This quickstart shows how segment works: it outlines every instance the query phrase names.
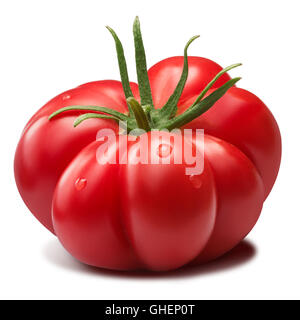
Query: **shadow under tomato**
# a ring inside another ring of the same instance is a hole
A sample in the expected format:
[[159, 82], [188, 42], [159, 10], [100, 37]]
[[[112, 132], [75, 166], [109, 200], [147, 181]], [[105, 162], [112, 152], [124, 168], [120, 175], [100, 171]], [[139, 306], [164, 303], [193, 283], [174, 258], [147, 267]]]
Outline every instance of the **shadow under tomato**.
[[173, 271], [163, 272], [135, 271], [120, 271], [108, 270], [89, 266], [81, 263], [67, 253], [57, 240], [51, 240], [43, 249], [43, 254], [48, 261], [59, 267], [76, 272], [83, 272], [92, 275], [114, 277], [151, 279], [152, 280], [156, 278], [174, 278], [199, 276], [203, 275], [220, 272], [234, 268], [246, 263], [253, 259], [257, 251], [254, 245], [248, 240], [244, 240], [229, 252], [216, 260], [197, 266], [185, 266]]

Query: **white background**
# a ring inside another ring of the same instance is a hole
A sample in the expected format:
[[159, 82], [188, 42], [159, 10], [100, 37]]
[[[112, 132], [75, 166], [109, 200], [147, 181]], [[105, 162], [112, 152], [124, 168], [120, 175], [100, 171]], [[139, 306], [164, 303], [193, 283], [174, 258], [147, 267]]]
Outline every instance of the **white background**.
[[[298, 0], [274, 1], [239, 1], [164, 0], [156, 1], [97, 1], [81, 0], [21, 1], [1, 1], [0, 8], [0, 86], [1, 108], [0, 119], [1, 141], [0, 192], [1, 196], [0, 235], [0, 299], [16, 298], [37, 299], [51, 298], [112, 299], [247, 299], [300, 298], [300, 268], [299, 151], [300, 96], [299, 59], [300, 4]], [[119, 273], [96, 270], [83, 266], [68, 255], [53, 236], [36, 221], [23, 203], [15, 186], [13, 174], [13, 159], [16, 146], [23, 127], [32, 114], [52, 97], [63, 91], [88, 81], [104, 79], [119, 79], [113, 41], [104, 26], [108, 24], [114, 27], [123, 41], [129, 66], [131, 79], [135, 81], [132, 33], [132, 22], [136, 14], [140, 16], [149, 66], [166, 57], [181, 54], [185, 43], [193, 35], [200, 33], [202, 37], [190, 47], [190, 54], [211, 58], [224, 66], [243, 61], [243, 66], [232, 71], [231, 75], [243, 77], [239, 85], [258, 95], [269, 107], [278, 121], [283, 138], [283, 157], [280, 173], [274, 189], [265, 203], [259, 222], [238, 251], [209, 265], [194, 269], [156, 275]]]

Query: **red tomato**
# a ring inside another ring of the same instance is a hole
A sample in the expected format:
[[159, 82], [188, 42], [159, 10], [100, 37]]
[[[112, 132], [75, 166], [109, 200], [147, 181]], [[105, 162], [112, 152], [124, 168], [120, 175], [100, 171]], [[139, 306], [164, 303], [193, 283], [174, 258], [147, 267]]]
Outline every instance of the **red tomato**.
[[[113, 164], [102, 164], [96, 152], [103, 143], [95, 138], [98, 131], [103, 128], [119, 131], [116, 121], [109, 119], [88, 119], [74, 129], [73, 122], [83, 111], [77, 110], [65, 111], [49, 122], [49, 115], [63, 107], [77, 105], [106, 107], [128, 115], [128, 109], [121, 82], [108, 80], [88, 83], [58, 95], [38, 111], [26, 125], [16, 151], [15, 162], [15, 177], [20, 194], [30, 210], [44, 226], [57, 235], [65, 248], [75, 257], [84, 263], [105, 268], [125, 270], [134, 269], [169, 270], [191, 263], [201, 263], [215, 258], [230, 250], [248, 234], [258, 219], [262, 206], [274, 183], [279, 169], [281, 154], [281, 137], [276, 121], [264, 103], [252, 93], [233, 86], [207, 111], [192, 121], [184, 124], [183, 128], [204, 129], [204, 149], [198, 145], [196, 139], [168, 140], [173, 133], [161, 133], [170, 151], [170, 165], [134, 164], [140, 156], [137, 151], [137, 141], [143, 141], [144, 146], [153, 156], [152, 144], [158, 143], [157, 156], [159, 156], [159, 134], [145, 133], [135, 141], [128, 135], [119, 136], [128, 148], [128, 164], [119, 162], [120, 149], [117, 143], [109, 147], [108, 154], [118, 160]], [[183, 70], [184, 57], [172, 57], [159, 62], [148, 71], [154, 106], [157, 110], [162, 109], [174, 91]], [[178, 103], [177, 116], [185, 115], [188, 108], [211, 80], [222, 68], [213, 61], [198, 57], [188, 57], [189, 74]], [[190, 165], [184, 161], [180, 164], [174, 163], [174, 155], [186, 142], [204, 152], [204, 169], [201, 175], [189, 176], [184, 170]], [[209, 99], [230, 81], [229, 75], [225, 72], [213, 85], [206, 95]], [[146, 101], [144, 87], [131, 83], [132, 94], [139, 100]]]

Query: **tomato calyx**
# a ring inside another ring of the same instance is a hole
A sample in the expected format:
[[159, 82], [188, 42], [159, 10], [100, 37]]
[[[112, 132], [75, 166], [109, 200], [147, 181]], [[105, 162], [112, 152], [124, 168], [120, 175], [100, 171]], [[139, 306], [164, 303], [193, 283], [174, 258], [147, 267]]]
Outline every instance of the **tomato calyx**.
[[135, 99], [130, 86], [126, 61], [122, 44], [114, 30], [108, 26], [106, 27], [112, 35], [115, 43], [122, 85], [128, 108], [129, 113], [125, 114], [109, 108], [98, 106], [70, 106], [62, 108], [56, 111], [49, 116], [49, 120], [66, 111], [75, 110], [86, 111], [87, 113], [80, 115], [74, 122], [75, 127], [85, 120], [92, 118], [108, 119], [120, 122], [125, 122], [128, 133], [136, 129], [141, 129], [147, 132], [153, 129], [160, 130], [170, 130], [182, 127], [202, 114], [207, 111], [233, 86], [242, 78], [239, 77], [233, 78], [212, 92], [210, 95], [206, 96], [207, 92], [222, 75], [232, 69], [241, 65], [241, 63], [234, 64], [227, 67], [220, 71], [207, 85], [189, 108], [183, 113], [176, 116], [178, 103], [186, 83], [188, 75], [188, 57], [187, 52], [190, 45], [199, 35], [192, 37], [187, 43], [184, 49], [184, 62], [181, 77], [173, 93], [169, 98], [165, 105], [160, 109], [156, 109], [154, 105], [148, 75], [145, 51], [138, 17], [136, 17], [133, 26], [136, 68], [140, 97], [140, 103]]

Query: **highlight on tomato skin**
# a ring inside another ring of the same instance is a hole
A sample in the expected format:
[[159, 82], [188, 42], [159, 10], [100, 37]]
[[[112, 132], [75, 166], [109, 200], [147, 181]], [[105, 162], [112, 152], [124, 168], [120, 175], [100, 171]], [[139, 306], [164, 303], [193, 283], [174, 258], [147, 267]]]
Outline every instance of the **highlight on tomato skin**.
[[116, 270], [137, 270], [168, 271], [192, 264], [197, 265], [218, 258], [236, 246], [251, 230], [259, 218], [264, 203], [276, 181], [281, 159], [281, 137], [277, 123], [268, 107], [250, 91], [238, 87], [239, 77], [231, 78], [228, 72], [242, 64], [237, 63], [224, 68], [210, 59], [188, 55], [188, 48], [199, 36], [191, 37], [184, 48], [183, 56], [170, 57], [157, 63], [148, 70], [139, 20], [136, 16], [133, 27], [137, 77], [137, 83], [130, 82], [122, 43], [113, 29], [107, 26], [115, 44], [121, 81], [103, 80], [86, 83], [56, 96], [35, 113], [23, 130], [15, 155], [14, 166], [16, 183], [20, 194], [28, 208], [42, 225], [55, 234], [66, 250], [78, 260], [89, 265]]

